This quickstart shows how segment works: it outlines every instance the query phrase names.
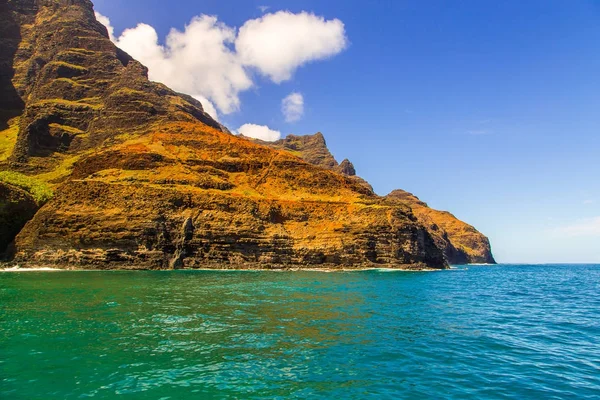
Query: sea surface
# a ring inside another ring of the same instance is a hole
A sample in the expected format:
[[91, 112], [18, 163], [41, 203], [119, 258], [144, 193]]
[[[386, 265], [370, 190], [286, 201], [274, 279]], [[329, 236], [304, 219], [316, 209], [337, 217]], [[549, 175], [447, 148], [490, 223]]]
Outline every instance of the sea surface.
[[278, 399], [398, 399], [600, 399], [600, 265], [501, 265], [497, 266], [461, 266], [453, 270], [437, 272], [364, 271], [360, 272], [240, 272], [211, 271], [127, 272], [0, 272], [0, 399], [248, 399], [255, 398]]

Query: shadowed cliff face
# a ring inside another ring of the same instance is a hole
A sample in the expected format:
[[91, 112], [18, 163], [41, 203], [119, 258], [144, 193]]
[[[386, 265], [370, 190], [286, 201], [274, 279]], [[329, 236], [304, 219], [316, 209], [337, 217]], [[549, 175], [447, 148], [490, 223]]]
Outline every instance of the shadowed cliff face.
[[0, 182], [0, 260], [8, 246], [23, 227], [35, 214], [39, 207], [33, 197], [23, 190], [11, 185]]
[[324, 168], [331, 169], [338, 167], [338, 163], [328, 149], [326, 143], [325, 139], [322, 133], [319, 132], [313, 135], [304, 135], [300, 136], [294, 135], [289, 135], [283, 139], [272, 142], [267, 142], [256, 139], [252, 141], [277, 149], [286, 150], [300, 157], [309, 163], [315, 165], [320, 166]]
[[21, 40], [19, 22], [15, 20], [15, 15], [10, 11], [10, 6], [3, 0], [0, 4], [0, 109], [0, 131], [8, 128], [8, 121], [12, 118], [21, 114], [24, 108], [24, 103], [19, 95], [12, 82], [14, 74], [13, 59]]
[[312, 135], [295, 135], [291, 134], [284, 138], [273, 142], [269, 142], [258, 139], [249, 139], [255, 142], [276, 149], [285, 150], [301, 158], [307, 162], [327, 169], [338, 171], [350, 176], [355, 175], [354, 167], [348, 160], [344, 160], [343, 165], [339, 164], [329, 150], [326, 143], [325, 138], [320, 131]]
[[[12, 59], [12, 85], [23, 102], [22, 113], [9, 121], [9, 129], [0, 132], [0, 167], [28, 174], [28, 178], [49, 184], [55, 189], [55, 197], [42, 207], [15, 238], [15, 261], [25, 266], [40, 265], [89, 268], [238, 268], [351, 267], [445, 268], [447, 264], [433, 237], [411, 212], [410, 208], [374, 195], [370, 187], [357, 177], [344, 175], [324, 144], [316, 157], [329, 165], [315, 166], [287, 151], [273, 149], [233, 135], [203, 112], [200, 102], [148, 80], [146, 68], [115, 47], [108, 39], [106, 29], [95, 20], [91, 3], [85, 0], [55, 0], [33, 1], [15, 0], [2, 9], [1, 19], [19, 21], [19, 41]], [[10, 148], [10, 162], [1, 160]], [[344, 163], [344, 170], [351, 173], [350, 163]]]

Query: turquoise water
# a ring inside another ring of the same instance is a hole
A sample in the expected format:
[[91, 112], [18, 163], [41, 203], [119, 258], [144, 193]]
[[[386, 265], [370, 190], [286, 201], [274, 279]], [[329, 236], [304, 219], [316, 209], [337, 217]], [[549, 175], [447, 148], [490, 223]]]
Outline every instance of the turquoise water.
[[378, 398], [535, 399], [600, 398], [600, 266], [527, 266], [508, 265], [492, 267], [462, 267], [457, 270], [423, 273], [370, 271], [346, 273], [300, 272], [52, 272], [0, 273], [0, 399], [42, 399], [129, 398], [133, 399], [236, 398]]

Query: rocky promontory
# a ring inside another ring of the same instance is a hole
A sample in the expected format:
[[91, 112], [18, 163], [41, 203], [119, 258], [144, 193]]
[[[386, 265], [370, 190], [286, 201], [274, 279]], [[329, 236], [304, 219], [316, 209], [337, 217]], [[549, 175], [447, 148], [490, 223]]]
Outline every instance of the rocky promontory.
[[[434, 210], [411, 193], [401, 190], [396, 190], [386, 196], [387, 200], [407, 206], [419, 221], [428, 231], [434, 240], [438, 248], [442, 249], [447, 262], [451, 264], [484, 263], [491, 264], [495, 263], [488, 238], [471, 226], [458, 219], [449, 212]], [[254, 139], [254, 141], [273, 148], [285, 150], [299, 157], [312, 164], [331, 170], [336, 171], [353, 178], [356, 182], [372, 190], [371, 186], [365, 181], [357, 176], [353, 165], [347, 158], [340, 163], [338, 163], [327, 147], [326, 140], [321, 132], [315, 134], [303, 136], [289, 135], [285, 138], [274, 142], [266, 142]]]
[[386, 198], [399, 202], [408, 206], [421, 224], [426, 227], [438, 247], [442, 249], [446, 258], [450, 264], [459, 264], [476, 263], [495, 264], [489, 240], [472, 226], [458, 219], [451, 213], [444, 211], [439, 211], [431, 208], [411, 193], [401, 190], [394, 190]]

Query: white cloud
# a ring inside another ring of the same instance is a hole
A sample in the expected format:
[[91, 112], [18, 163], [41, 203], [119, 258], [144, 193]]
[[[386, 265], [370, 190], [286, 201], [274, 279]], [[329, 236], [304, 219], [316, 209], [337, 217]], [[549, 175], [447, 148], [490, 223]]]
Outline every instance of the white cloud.
[[297, 121], [301, 119], [304, 113], [304, 99], [302, 93], [293, 92], [282, 100], [282, 111], [284, 115], [286, 122], [293, 122]]
[[263, 5], [259, 5], [258, 8], [262, 13], [265, 13], [269, 8], [270, 10], [270, 6]]
[[275, 141], [281, 138], [281, 133], [278, 131], [272, 130], [267, 126], [252, 124], [244, 124], [238, 129], [238, 133], [245, 136], [262, 140], [267, 141]]
[[594, 204], [595, 202], [595, 201], [591, 199], [587, 199], [583, 201], [583, 204], [586, 205]]
[[114, 42], [114, 27], [112, 26], [109, 18], [97, 12], [95, 12], [95, 16], [97, 20], [107, 28], [110, 40]]
[[[114, 37], [114, 30], [108, 18], [97, 13], [97, 19], [107, 27], [115, 44], [148, 67], [150, 79], [161, 82], [178, 91], [210, 101], [224, 115], [240, 109], [240, 93], [254, 86], [250, 71], [256, 70], [276, 83], [291, 79], [295, 70], [306, 63], [327, 58], [339, 53], [346, 47], [347, 42], [343, 23], [337, 19], [329, 20], [304, 12], [296, 14], [281, 11], [245, 22], [239, 31], [218, 21], [217, 17], [202, 15], [193, 18], [183, 31], [172, 29], [165, 39], [165, 44], [161, 46], [156, 29], [144, 23], [126, 30], [118, 37]], [[207, 112], [213, 112], [206, 101]]]
[[573, 224], [557, 228], [553, 231], [556, 233], [572, 237], [577, 236], [600, 236], [600, 216], [594, 218], [584, 219], [580, 220]]
[[140, 24], [135, 28], [126, 30], [114, 43], [148, 67], [150, 79], [164, 83], [175, 90], [189, 94], [195, 97], [202, 97], [215, 103], [219, 110], [226, 114], [238, 110], [240, 105], [239, 92], [249, 89], [254, 84], [245, 69], [239, 63], [236, 54], [227, 46], [235, 40], [235, 30], [217, 21], [217, 17], [201, 16], [192, 19], [183, 32], [173, 29], [167, 36], [165, 46], [159, 45], [156, 30], [149, 25]]
[[347, 47], [344, 24], [339, 19], [327, 20], [311, 13], [303, 12], [296, 14], [286, 11], [279, 12], [267, 14], [257, 19], [247, 21], [240, 29], [235, 44], [236, 50], [243, 64], [257, 68], [260, 73], [270, 77], [273, 82], [278, 83], [290, 79], [297, 68], [306, 63], [330, 57], [339, 53]]

